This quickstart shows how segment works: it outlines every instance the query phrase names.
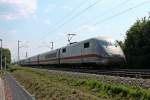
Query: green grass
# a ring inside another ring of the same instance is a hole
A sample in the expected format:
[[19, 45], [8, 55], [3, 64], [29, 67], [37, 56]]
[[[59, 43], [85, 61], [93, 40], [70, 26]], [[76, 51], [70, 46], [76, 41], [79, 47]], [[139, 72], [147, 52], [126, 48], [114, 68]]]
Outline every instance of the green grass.
[[0, 71], [0, 79], [2, 77], [1, 70]]
[[0, 78], [3, 78], [4, 72], [5, 71], [1, 71], [0, 69]]
[[67, 86], [69, 85], [65, 83], [63, 78], [53, 77], [48, 75], [43, 72], [37, 71], [39, 70], [35, 70], [28, 68], [14, 67], [10, 69], [9, 70], [16, 79], [32, 94], [36, 96], [34, 97], [38, 100], [67, 100], [86, 100], [91, 99], [93, 100], [97, 98], [93, 95], [85, 93], [71, 86]]
[[89, 90], [95, 89], [94, 90], [100, 94], [97, 96], [102, 96], [106, 97], [109, 96], [113, 98], [114, 97], [118, 97], [116, 98], [115, 99], [119, 98], [118, 99], [124, 98], [125, 99], [141, 100], [150, 100], [150, 91], [139, 88], [135, 88], [127, 87], [123, 85], [116, 85], [112, 83], [113, 84], [109, 84], [101, 82], [94, 80], [81, 80], [76, 82], [76, 86], [83, 86], [89, 88]]
[[11, 73], [21, 84], [25, 86], [25, 87], [30, 93], [34, 94], [37, 99], [38, 100], [54, 100], [52, 99], [61, 100], [90, 100], [99, 100], [103, 99], [118, 100], [150, 100], [150, 91], [148, 88], [147, 90], [139, 87], [134, 87], [118, 84], [116, 84], [112, 83], [112, 84], [100, 81], [93, 79], [86, 78], [74, 77], [70, 75], [55, 73], [50, 73], [44, 70], [35, 69], [22, 67], [14, 66], [8, 69]]

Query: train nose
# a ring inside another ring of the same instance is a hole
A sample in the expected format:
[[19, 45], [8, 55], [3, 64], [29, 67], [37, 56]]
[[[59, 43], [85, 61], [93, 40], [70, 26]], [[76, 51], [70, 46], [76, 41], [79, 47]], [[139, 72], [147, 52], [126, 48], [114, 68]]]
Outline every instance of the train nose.
[[110, 57], [106, 58], [101, 61], [103, 65], [120, 65], [125, 63], [125, 58], [121, 56], [113, 56], [115, 57]]
[[114, 61], [115, 62], [117, 62], [120, 63], [118, 62], [123, 63], [125, 62], [125, 56], [120, 54], [115, 54], [117, 55], [113, 55], [112, 58]]

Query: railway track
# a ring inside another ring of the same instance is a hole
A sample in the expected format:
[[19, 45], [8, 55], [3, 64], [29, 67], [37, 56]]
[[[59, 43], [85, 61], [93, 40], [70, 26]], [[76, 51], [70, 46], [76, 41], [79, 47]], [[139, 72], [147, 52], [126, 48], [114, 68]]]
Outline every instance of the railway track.
[[74, 72], [87, 73], [93, 74], [104, 75], [117, 76], [124, 77], [137, 78], [150, 79], [150, 69], [114, 69], [108, 70], [104, 69], [106, 70], [102, 69], [84, 69], [70, 68], [60, 68], [56, 67], [58, 68], [54, 67], [49, 68], [51, 67], [45, 69], [51, 70], [66, 71]]

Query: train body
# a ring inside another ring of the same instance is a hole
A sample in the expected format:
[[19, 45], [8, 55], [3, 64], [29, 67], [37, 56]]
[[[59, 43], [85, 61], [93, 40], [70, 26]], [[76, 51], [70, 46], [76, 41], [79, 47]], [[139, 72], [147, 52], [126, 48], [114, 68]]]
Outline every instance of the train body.
[[54, 50], [41, 54], [21, 60], [18, 63], [21, 65], [87, 65], [94, 64], [100, 66], [105, 66], [109, 65], [120, 64], [125, 62], [125, 58], [124, 54], [119, 45], [116, 44], [115, 41], [109, 38], [105, 38], [99, 37], [97, 38], [93, 38], [82, 41], [77, 43], [71, 44], [61, 48]]

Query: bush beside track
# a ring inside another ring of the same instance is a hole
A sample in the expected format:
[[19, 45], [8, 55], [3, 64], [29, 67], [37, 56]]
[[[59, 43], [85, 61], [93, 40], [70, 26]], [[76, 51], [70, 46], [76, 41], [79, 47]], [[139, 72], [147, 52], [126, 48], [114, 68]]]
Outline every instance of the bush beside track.
[[11, 73], [16, 79], [18, 81], [32, 94], [36, 96], [34, 97], [38, 100], [49, 100], [50, 98], [53, 99], [61, 100], [63, 99], [68, 100], [73, 99], [77, 100], [98, 99], [102, 99], [121, 100], [119, 99], [126, 100], [150, 100], [150, 91], [148, 88], [147, 90], [139, 87], [134, 87], [120, 84], [112, 83], [111, 84], [106, 82], [99, 81], [95, 79], [84, 78], [78, 77], [71, 77], [65, 74], [61, 74], [55, 73], [57, 74], [51, 73], [47, 73], [46, 71], [39, 69], [26, 68], [17, 66], [12, 66], [8, 69]]
[[0, 79], [2, 77], [1, 70], [0, 71]]

